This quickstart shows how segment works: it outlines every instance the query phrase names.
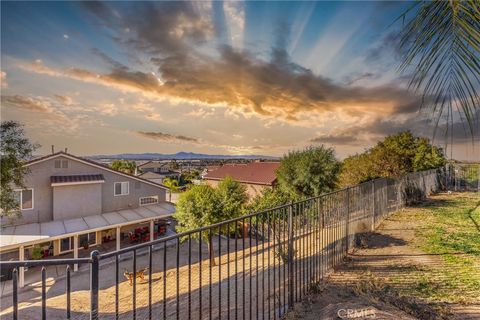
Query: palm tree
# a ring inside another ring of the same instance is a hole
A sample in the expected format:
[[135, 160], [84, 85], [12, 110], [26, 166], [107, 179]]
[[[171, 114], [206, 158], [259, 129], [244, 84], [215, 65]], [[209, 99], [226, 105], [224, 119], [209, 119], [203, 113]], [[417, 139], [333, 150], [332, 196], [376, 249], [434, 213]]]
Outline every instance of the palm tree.
[[[473, 139], [474, 129], [474, 123], [479, 120], [477, 112], [480, 108], [479, 93], [480, 89], [480, 2], [476, 0], [459, 1], [455, 0], [447, 1], [428, 1], [416, 2], [402, 14], [400, 18], [406, 21], [400, 42], [400, 48], [405, 54], [399, 70], [411, 75], [409, 86], [413, 91], [422, 93], [422, 107], [430, 108], [437, 127], [440, 119], [446, 116], [448, 124], [453, 124], [453, 110], [458, 110], [462, 119], [468, 123], [468, 129]], [[415, 13], [413, 17], [409, 17], [411, 13]]]
[[178, 180], [166, 177], [163, 181], [162, 184], [168, 188], [169, 190], [169, 202], [171, 202], [172, 191], [175, 192], [179, 191], [179, 185]]

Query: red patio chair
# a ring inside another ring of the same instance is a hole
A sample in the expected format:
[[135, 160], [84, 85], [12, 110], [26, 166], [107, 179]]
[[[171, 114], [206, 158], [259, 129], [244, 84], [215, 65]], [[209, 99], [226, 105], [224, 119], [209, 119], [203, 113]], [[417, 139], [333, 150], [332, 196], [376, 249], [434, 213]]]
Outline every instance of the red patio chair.
[[137, 235], [131, 232], [130, 231], [128, 235], [131, 242], [136, 242], [138, 239]]

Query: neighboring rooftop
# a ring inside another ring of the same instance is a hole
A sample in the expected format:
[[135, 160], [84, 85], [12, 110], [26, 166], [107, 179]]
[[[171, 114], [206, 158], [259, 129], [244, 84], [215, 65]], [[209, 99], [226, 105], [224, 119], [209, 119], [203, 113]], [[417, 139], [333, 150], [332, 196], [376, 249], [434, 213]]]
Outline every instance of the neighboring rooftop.
[[160, 179], [164, 178], [164, 174], [163, 176], [162, 174], [149, 171], [142, 173], [137, 176], [140, 177], [144, 179]]
[[232, 177], [235, 180], [245, 183], [267, 185], [273, 185], [276, 181], [276, 171], [281, 164], [278, 162], [252, 162], [245, 164], [227, 164], [209, 172], [204, 177], [204, 179], [211, 180], [221, 180], [228, 176]]

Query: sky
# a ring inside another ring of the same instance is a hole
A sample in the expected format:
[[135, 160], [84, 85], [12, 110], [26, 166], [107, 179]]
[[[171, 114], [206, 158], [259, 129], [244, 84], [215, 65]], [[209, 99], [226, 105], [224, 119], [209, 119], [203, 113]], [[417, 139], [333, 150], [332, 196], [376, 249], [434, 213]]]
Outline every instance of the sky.
[[[21, 121], [29, 138], [42, 146], [37, 153], [48, 153], [52, 145], [78, 155], [155, 152], [168, 153], [186, 151], [216, 154], [255, 154], [280, 156], [291, 150], [322, 144], [334, 148], [339, 158], [363, 151], [388, 135], [407, 129], [432, 139], [434, 125], [428, 109], [420, 110], [420, 96], [407, 88], [409, 76], [397, 72], [401, 54], [398, 45], [401, 21], [395, 21], [410, 4], [406, 2], [339, 2], [220, 2], [9, 2], [1, 1], [1, 119]], [[447, 153], [458, 159], [480, 159], [478, 129], [473, 140], [466, 133], [461, 122], [457, 122]], [[441, 120], [435, 142], [444, 147], [444, 125]]]

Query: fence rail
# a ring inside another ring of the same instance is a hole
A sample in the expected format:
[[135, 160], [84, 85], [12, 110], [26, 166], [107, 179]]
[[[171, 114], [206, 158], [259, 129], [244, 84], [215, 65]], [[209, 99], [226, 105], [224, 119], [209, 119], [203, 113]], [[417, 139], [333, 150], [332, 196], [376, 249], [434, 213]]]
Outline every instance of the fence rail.
[[[101, 255], [95, 250], [88, 259], [68, 259], [41, 261], [1, 262], [1, 267], [14, 267], [11, 318], [20, 320], [29, 308], [18, 308], [18, 267], [41, 266], [41, 306], [39, 312], [41, 318], [121, 319], [278, 319], [307, 293], [311, 287], [320, 281], [337, 266], [354, 246], [359, 234], [373, 230], [388, 214], [401, 208], [410, 203], [425, 198], [429, 193], [444, 189], [454, 181], [450, 170], [430, 170], [410, 174], [398, 179], [382, 178], [320, 196], [222, 222], [217, 224], [144, 243]], [[66, 268], [65, 294], [51, 298], [57, 302], [47, 309], [47, 276], [45, 268], [47, 264]], [[76, 283], [83, 291], [72, 287], [71, 264], [85, 263], [89, 265], [90, 284]], [[101, 267], [99, 261], [112, 259], [115, 265]], [[127, 281], [123, 277], [122, 270], [134, 275]], [[121, 256], [131, 256], [125, 261]]]

